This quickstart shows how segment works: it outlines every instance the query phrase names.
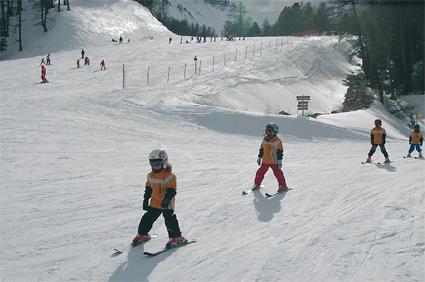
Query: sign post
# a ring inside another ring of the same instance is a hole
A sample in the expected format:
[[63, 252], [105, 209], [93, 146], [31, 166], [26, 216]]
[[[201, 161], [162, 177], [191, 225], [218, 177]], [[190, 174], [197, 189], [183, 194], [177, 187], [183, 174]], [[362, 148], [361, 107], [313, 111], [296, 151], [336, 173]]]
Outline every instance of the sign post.
[[310, 96], [306, 96], [302, 95], [303, 96], [296, 96], [298, 102], [297, 109], [302, 111], [302, 116], [304, 116], [304, 111], [307, 110], [308, 110], [308, 104], [310, 100]]

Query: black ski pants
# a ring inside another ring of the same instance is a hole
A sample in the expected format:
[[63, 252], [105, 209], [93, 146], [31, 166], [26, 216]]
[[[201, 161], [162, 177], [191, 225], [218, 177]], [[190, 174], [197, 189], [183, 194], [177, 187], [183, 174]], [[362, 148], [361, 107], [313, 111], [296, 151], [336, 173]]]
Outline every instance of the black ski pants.
[[142, 216], [138, 229], [138, 234], [147, 235], [152, 228], [153, 224], [158, 218], [162, 213], [164, 218], [169, 238], [177, 237], [181, 236], [181, 233], [176, 215], [174, 214], [174, 210], [167, 209], [163, 210], [150, 207], [148, 211]]
[[368, 154], [370, 156], [372, 156], [375, 152], [378, 146], [380, 147], [381, 151], [385, 158], [389, 158], [387, 157], [389, 156], [387, 152], [384, 144], [378, 144], [380, 145], [373, 144]]

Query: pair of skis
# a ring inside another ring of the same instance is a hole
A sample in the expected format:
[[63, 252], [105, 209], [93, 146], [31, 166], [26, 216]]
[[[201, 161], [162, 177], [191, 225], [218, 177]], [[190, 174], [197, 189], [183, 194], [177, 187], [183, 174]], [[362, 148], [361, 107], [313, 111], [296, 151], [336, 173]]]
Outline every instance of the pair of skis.
[[[156, 234], [152, 234], [149, 239], [143, 242], [136, 246], [133, 246], [133, 243], [131, 243], [122, 247], [117, 248], [113, 248], [114, 252], [112, 256], [114, 257], [126, 252], [129, 252], [131, 249], [136, 248], [141, 245], [154, 238], [158, 237], [158, 235]], [[158, 255], [167, 251], [173, 249], [187, 245], [196, 242], [196, 240], [189, 240], [177, 246], [173, 247], [165, 247], [161, 250], [156, 252], [144, 252], [144, 255], [151, 257]]]
[[196, 242], [196, 240], [189, 240], [185, 242], [180, 244], [180, 245], [173, 247], [165, 247], [161, 250], [156, 252], [146, 252], [145, 250], [144, 255], [151, 257], [156, 256], [160, 254], [176, 248], [178, 248], [186, 245], [191, 244]]
[[[288, 188], [286, 189], [281, 192], [276, 192], [272, 194], [268, 193], [265, 193], [265, 195], [267, 198], [271, 198], [277, 195], [285, 193], [288, 191], [294, 189], [292, 188]], [[257, 191], [260, 189], [254, 190], [250, 189], [252, 190], [243, 190], [242, 193], [243, 197], [245, 195], [247, 195], [255, 191]]]
[[371, 162], [362, 161], [361, 164], [375, 164], [380, 165], [385, 164], [383, 165], [388, 164], [393, 163], [391, 162], [385, 162], [383, 163], [379, 162], [375, 163]]

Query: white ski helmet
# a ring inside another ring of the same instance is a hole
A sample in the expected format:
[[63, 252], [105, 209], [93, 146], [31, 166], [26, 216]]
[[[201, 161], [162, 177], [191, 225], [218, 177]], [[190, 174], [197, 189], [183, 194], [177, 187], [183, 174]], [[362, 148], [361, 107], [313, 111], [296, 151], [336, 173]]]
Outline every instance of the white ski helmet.
[[275, 123], [271, 122], [267, 124], [266, 127], [266, 131], [267, 129], [267, 128], [271, 128], [273, 133], [273, 135], [277, 135], [279, 131], [279, 128]]
[[168, 164], [168, 157], [166, 151], [163, 149], [154, 149], [149, 155], [149, 162], [153, 171], [155, 172], [159, 172], [166, 168]]

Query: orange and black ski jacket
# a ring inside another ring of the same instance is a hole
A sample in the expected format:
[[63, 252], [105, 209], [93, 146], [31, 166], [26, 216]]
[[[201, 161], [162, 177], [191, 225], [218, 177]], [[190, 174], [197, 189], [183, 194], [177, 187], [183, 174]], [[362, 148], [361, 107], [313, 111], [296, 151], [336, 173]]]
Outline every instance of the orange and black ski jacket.
[[385, 144], [386, 140], [386, 132], [384, 128], [380, 127], [375, 127], [371, 129], [371, 135], [370, 133], [371, 143], [373, 145], [378, 145]]
[[263, 139], [262, 143], [260, 148], [258, 157], [262, 159], [262, 163], [269, 164], [277, 164], [279, 160], [282, 160], [283, 156], [283, 144], [280, 138], [276, 136], [269, 138], [266, 135]]
[[[165, 170], [158, 173], [150, 172], [147, 177], [145, 194], [145, 198], [151, 196], [150, 207], [158, 209], [162, 209], [161, 204], [165, 197], [169, 198], [170, 200], [169, 204], [167, 208], [174, 210], [175, 203], [176, 185], [176, 176], [169, 170]], [[151, 189], [151, 195], [146, 193]]]
[[413, 131], [410, 135], [409, 140], [409, 144], [411, 144], [418, 145], [418, 144], [422, 145], [423, 143], [423, 134], [419, 131], [417, 132]]

